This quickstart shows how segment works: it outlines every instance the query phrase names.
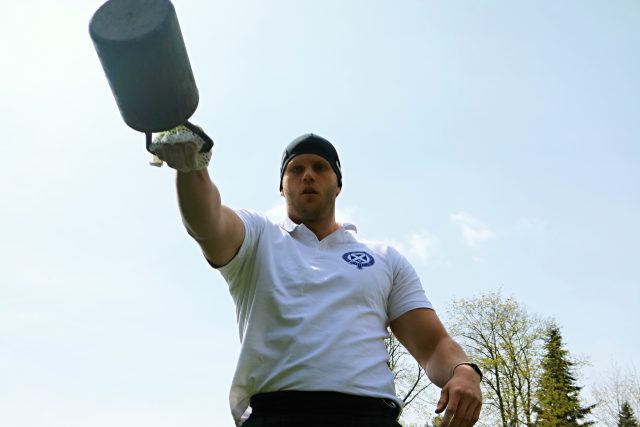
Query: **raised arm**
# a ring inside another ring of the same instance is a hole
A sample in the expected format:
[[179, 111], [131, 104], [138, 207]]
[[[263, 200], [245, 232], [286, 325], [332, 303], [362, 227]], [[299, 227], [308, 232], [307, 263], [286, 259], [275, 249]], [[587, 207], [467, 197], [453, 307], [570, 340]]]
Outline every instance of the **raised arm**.
[[204, 170], [188, 172], [177, 172], [177, 190], [179, 205], [183, 221], [188, 233], [197, 241], [207, 259], [216, 266], [222, 266], [228, 263], [238, 251], [244, 239], [244, 226], [242, 221], [234, 211], [221, 203], [221, 198], [218, 189], [209, 176], [208, 171]]
[[191, 170], [196, 163], [195, 159], [198, 154], [198, 147], [192, 141], [178, 144], [167, 144], [155, 148], [156, 155], [171, 167], [178, 170], [176, 182], [179, 205], [183, 221], [188, 233], [193, 237], [200, 246], [207, 259], [216, 266], [222, 266], [228, 263], [235, 255], [239, 249], [244, 239], [244, 225], [239, 216], [231, 209], [221, 203], [220, 193], [217, 187], [212, 181], [206, 168]]
[[446, 408], [442, 427], [466, 427], [473, 426], [478, 419], [481, 408], [482, 398], [480, 387], [480, 376], [471, 366], [459, 364], [469, 360], [460, 346], [450, 337], [434, 311], [429, 309], [416, 309], [408, 312], [391, 322], [391, 330], [398, 339], [424, 369], [431, 381], [442, 389], [441, 395], [436, 410], [438, 414]]

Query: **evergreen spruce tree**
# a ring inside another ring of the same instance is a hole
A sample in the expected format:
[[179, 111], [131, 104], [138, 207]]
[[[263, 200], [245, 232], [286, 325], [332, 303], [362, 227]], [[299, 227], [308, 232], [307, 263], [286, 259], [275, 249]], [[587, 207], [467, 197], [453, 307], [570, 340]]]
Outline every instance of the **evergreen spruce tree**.
[[640, 426], [640, 424], [633, 414], [633, 411], [629, 402], [625, 401], [622, 405], [621, 409], [618, 416], [618, 420], [617, 427], [636, 427]]
[[561, 427], [588, 426], [594, 423], [587, 421], [581, 422], [591, 411], [595, 406], [580, 407], [579, 393], [582, 387], [576, 386], [576, 379], [574, 375], [575, 367], [563, 345], [559, 327], [552, 324], [547, 331], [545, 345], [545, 353], [542, 363], [542, 372], [536, 392], [537, 403], [534, 409], [537, 415], [535, 426], [546, 427]]

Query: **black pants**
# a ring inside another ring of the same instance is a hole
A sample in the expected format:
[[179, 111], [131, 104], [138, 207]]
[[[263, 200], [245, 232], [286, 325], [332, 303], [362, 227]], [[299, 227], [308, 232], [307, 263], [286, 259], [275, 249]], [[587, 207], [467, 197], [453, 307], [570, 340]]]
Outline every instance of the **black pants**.
[[247, 427], [393, 427], [401, 426], [397, 421], [400, 409], [396, 403], [385, 399], [356, 396], [332, 392], [281, 391], [254, 395], [251, 399], [252, 415], [242, 426]]

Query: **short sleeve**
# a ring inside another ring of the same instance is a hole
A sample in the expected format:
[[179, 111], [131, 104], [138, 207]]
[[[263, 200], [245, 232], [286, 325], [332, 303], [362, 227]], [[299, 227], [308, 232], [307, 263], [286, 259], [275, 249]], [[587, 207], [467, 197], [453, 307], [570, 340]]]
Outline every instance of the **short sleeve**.
[[255, 212], [247, 210], [237, 210], [236, 212], [243, 222], [245, 230], [245, 235], [240, 248], [232, 260], [225, 265], [217, 269], [231, 287], [237, 282], [237, 278], [247, 264], [251, 262], [255, 255], [255, 251], [260, 237], [268, 220], [261, 215]]
[[420, 279], [412, 266], [405, 257], [393, 249], [390, 249], [389, 254], [393, 257], [392, 261], [393, 267], [393, 281], [388, 303], [387, 310], [389, 321], [394, 320], [411, 310], [419, 308], [423, 308], [434, 309], [426, 295]]

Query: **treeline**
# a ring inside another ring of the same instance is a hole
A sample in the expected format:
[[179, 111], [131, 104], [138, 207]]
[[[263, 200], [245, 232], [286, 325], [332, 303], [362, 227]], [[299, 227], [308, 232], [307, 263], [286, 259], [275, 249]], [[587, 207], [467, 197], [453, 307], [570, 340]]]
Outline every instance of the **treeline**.
[[[618, 370], [593, 386], [591, 402], [584, 404], [583, 386], [579, 384], [580, 370], [586, 365], [586, 361], [578, 360], [571, 355], [563, 341], [560, 326], [553, 320], [541, 318], [530, 313], [514, 299], [502, 296], [500, 292], [484, 294], [476, 298], [455, 300], [449, 309], [446, 321], [449, 331], [464, 348], [470, 358], [482, 368], [484, 375], [482, 384], [484, 403], [478, 426], [524, 427], [565, 427], [599, 425], [611, 427], [640, 427], [637, 416], [640, 405], [640, 383], [635, 372], [623, 374]], [[389, 365], [396, 375], [397, 394], [405, 401], [405, 412], [421, 419], [420, 426], [439, 426], [440, 417], [433, 417], [433, 408], [438, 396], [425, 374], [392, 334], [387, 343], [389, 354]]]

